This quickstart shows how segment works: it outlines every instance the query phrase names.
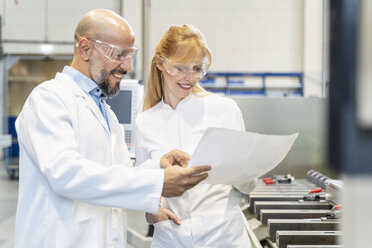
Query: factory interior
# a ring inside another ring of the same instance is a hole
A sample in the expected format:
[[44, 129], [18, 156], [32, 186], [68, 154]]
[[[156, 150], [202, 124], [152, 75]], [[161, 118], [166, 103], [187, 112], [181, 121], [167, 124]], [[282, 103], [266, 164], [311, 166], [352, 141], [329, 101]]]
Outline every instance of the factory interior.
[[[131, 132], [138, 111], [142, 103], [156, 44], [171, 25], [189, 24], [198, 28], [204, 35], [212, 55], [212, 63], [205, 76], [198, 83], [209, 92], [232, 99], [241, 110], [246, 132], [268, 135], [299, 135], [290, 150], [275, 168], [259, 176], [255, 188], [248, 194], [236, 191], [250, 242], [240, 247], [268, 248], [371, 248], [372, 196], [372, 86], [372, 2], [368, 0], [189, 0], [64, 0], [0, 0], [0, 131], [0, 248], [15, 247], [15, 225], [18, 197], [20, 148], [18, 143], [15, 122], [32, 90], [43, 82], [52, 78], [73, 60], [74, 52], [74, 29], [83, 15], [92, 9], [106, 9], [114, 11], [129, 22], [135, 33], [135, 46], [139, 48], [131, 69], [122, 80], [119, 94], [107, 101], [125, 129], [125, 139], [132, 161], [136, 160], [135, 145]], [[146, 248], [151, 246], [153, 227], [147, 223], [144, 211], [127, 210], [127, 248]]]

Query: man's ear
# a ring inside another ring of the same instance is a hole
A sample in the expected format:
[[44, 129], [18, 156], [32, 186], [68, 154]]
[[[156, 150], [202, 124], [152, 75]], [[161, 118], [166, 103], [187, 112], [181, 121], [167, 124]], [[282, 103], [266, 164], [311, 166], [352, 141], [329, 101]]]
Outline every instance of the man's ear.
[[88, 61], [90, 59], [92, 51], [92, 46], [91, 42], [87, 39], [86, 38], [82, 38], [77, 44], [81, 58], [85, 61]]

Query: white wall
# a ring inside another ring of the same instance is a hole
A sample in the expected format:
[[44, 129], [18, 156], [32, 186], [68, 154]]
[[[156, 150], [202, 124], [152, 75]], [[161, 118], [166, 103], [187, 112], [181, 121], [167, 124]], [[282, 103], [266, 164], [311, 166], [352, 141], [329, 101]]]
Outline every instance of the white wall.
[[108, 0], [104, 1], [96, 0], [66, 0], [62, 1], [54, 0], [19, 0], [17, 5], [14, 0], [2, 0], [0, 3], [0, 14], [2, 17], [2, 38], [4, 42], [4, 49], [6, 53], [24, 54], [31, 53], [31, 54], [40, 53], [39, 48], [39, 44], [27, 44], [32, 41], [38, 42], [61, 43], [68, 43], [65, 45], [61, 44], [55, 45], [55, 50], [57, 54], [73, 54], [73, 49], [72, 45], [75, 27], [82, 16], [90, 10], [96, 8], [101, 8], [110, 9], [120, 13], [120, 8], [121, 0]]
[[304, 0], [304, 37], [303, 60], [304, 84], [304, 95], [308, 97], [317, 96], [322, 96], [323, 84], [325, 80], [323, 70], [326, 65], [328, 56], [326, 56], [323, 52], [326, 45], [324, 41], [325, 37], [323, 37], [323, 22], [325, 18], [323, 8], [324, 0]]
[[60, 41], [72, 42], [74, 30], [78, 22], [83, 15], [90, 10], [96, 8], [104, 8], [113, 10], [119, 12], [119, 0], [107, 0], [103, 1], [97, 0], [66, 0], [62, 1], [52, 0], [34, 0], [30, 1], [24, 0], [20, 0], [16, 5], [14, 0], [2, 0], [0, 12], [2, 16], [3, 40], [15, 40], [56, 41]]
[[247, 72], [260, 72], [264, 71], [281, 72], [287, 72], [302, 71], [303, 65], [303, 1], [295, 0], [268, 0], [264, 1], [256, 0], [236, 0], [232, 1], [218, 0], [193, 0], [183, 1], [161, 0], [147, 0], [150, 10], [150, 32], [147, 44], [152, 52], [162, 34], [172, 25], [191, 24], [199, 28], [205, 36], [213, 55], [212, 71]]
[[135, 77], [140, 80], [143, 79], [143, 54], [144, 56], [143, 49], [143, 24], [144, 26], [143, 17], [143, 1], [137, 0], [123, 0], [122, 9], [122, 14], [125, 19], [129, 22], [135, 33], [135, 45], [137, 46], [138, 50], [136, 58], [134, 62], [135, 64], [134, 69], [135, 67]]
[[[166, 32], [170, 25], [192, 24], [200, 29], [205, 36], [213, 55], [213, 61], [210, 71], [227, 72], [304, 72], [304, 96], [322, 96], [323, 70], [323, 4], [323, 0], [249, 0], [236, 0], [232, 1], [216, 0], [190, 0], [186, 1], [158, 0], [146, 0], [148, 32], [145, 41], [146, 58], [145, 71], [148, 71], [149, 61], [153, 54], [154, 49], [162, 34]], [[288, 83], [293, 81], [287, 78]]]
[[[14, 0], [0, 0], [0, 9], [3, 46], [5, 53], [16, 54], [31, 54], [40, 53], [40, 43], [47, 42], [54, 44], [54, 54], [67, 54], [72, 55], [73, 51], [72, 43], [75, 26], [83, 15], [90, 10], [96, 8], [104, 8], [113, 10], [122, 15], [129, 20], [137, 35], [136, 44], [140, 50], [136, 62], [135, 70], [137, 79], [146, 79], [148, 68], [154, 49], [162, 34], [172, 25], [188, 23], [196, 26], [202, 31], [206, 38], [213, 54], [213, 62], [210, 70], [224, 72], [305, 72], [305, 96], [318, 96], [322, 94], [321, 83], [324, 64], [322, 50], [323, 35], [322, 23], [323, 19], [322, 4], [325, 0], [207, 0], [77, 0], [19, 0], [17, 5]], [[0, 97], [3, 103], [4, 92]], [[4, 106], [0, 106], [0, 112]], [[28, 44], [33, 41], [37, 43]]]
[[[63, 1], [53, 0], [17, 0], [20, 4], [16, 5], [14, 0], [0, 0], [0, 13], [2, 20], [3, 45], [5, 52], [14, 54], [39, 53], [39, 44], [27, 44], [31, 41], [58, 43], [55, 47], [55, 54], [72, 54], [72, 45], [74, 28], [81, 17], [88, 11], [95, 8], [105, 8], [113, 10], [127, 18], [135, 30], [137, 37], [136, 44], [140, 49], [136, 63], [136, 77], [143, 80], [143, 72], [147, 72], [154, 48], [161, 36], [171, 25], [188, 23], [197, 26], [204, 34], [212, 51], [213, 57], [213, 62], [210, 70], [222, 72], [297, 72], [306, 71], [305, 84], [306, 96], [321, 95], [321, 88], [319, 84], [319, 66], [322, 62], [322, 4], [323, 0], [219, 0], [109, 0], [105, 1], [97, 0], [67, 0]], [[27, 43], [19, 44], [22, 40]], [[311, 84], [316, 86], [308, 88]]]

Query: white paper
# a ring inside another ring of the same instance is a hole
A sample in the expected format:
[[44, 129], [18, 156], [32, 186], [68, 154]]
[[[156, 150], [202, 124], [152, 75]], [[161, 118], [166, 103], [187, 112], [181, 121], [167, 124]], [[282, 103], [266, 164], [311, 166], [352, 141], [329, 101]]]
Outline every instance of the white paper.
[[213, 184], [242, 184], [261, 176], [276, 167], [285, 157], [291, 148], [299, 133], [288, 135], [266, 135], [255, 133], [238, 131], [222, 128], [208, 128], [191, 157], [189, 164], [190, 166], [205, 165], [211, 165], [212, 169], [208, 172], [209, 176], [202, 182]]

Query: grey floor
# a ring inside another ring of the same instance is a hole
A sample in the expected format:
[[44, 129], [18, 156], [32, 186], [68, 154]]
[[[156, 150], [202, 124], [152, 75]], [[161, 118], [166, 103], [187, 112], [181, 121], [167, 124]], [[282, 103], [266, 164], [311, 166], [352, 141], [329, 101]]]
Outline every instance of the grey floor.
[[[14, 234], [15, 216], [17, 203], [18, 191], [18, 180], [11, 180], [6, 172], [5, 163], [3, 160], [0, 160], [0, 248], [14, 248]], [[128, 211], [128, 226], [130, 227], [140, 234], [145, 236], [148, 231], [148, 226], [145, 220], [143, 212], [132, 211]], [[136, 247], [128, 244], [128, 248], [143, 248], [141, 247]]]

